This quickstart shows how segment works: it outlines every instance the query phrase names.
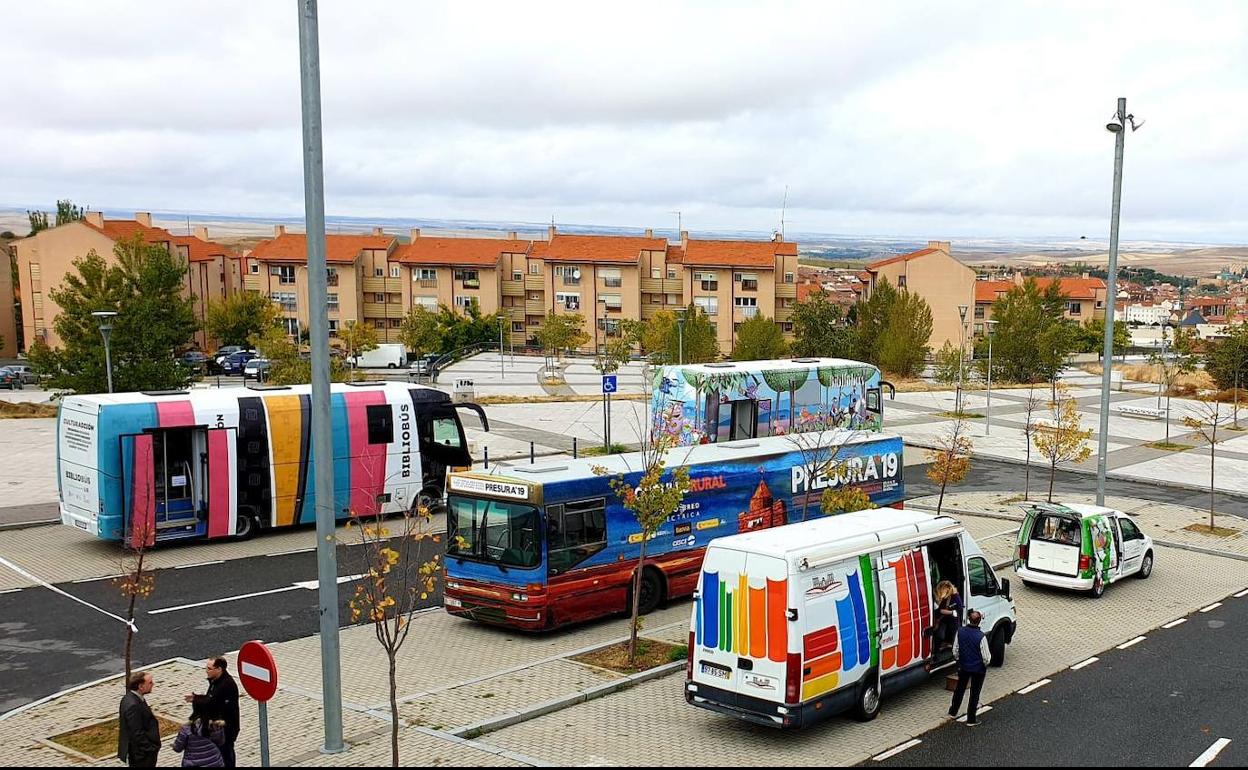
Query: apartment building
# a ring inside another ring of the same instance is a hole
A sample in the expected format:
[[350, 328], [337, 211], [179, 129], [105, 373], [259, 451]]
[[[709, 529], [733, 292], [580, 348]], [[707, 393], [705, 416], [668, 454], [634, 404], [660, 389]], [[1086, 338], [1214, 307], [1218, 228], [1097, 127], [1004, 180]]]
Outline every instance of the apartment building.
[[[1093, 319], [1104, 319], [1108, 291], [1106, 282], [1102, 279], [1085, 276], [1076, 278], [1032, 277], [1043, 292], [1056, 281], [1065, 300], [1064, 318], [1081, 324]], [[984, 334], [986, 321], [992, 320], [994, 303], [1014, 287], [1023, 285], [1029, 277], [1016, 272], [1010, 280], [977, 281], [975, 285], [975, 308], [973, 318], [968, 320], [973, 324], [972, 333], [977, 336]]]
[[[62, 343], [53, 326], [61, 310], [47, 294], [62, 283], [66, 275], [75, 271], [74, 261], [94, 251], [112, 265], [114, 258], [114, 247], [118, 242], [138, 237], [148, 244], [158, 245], [180, 257], [187, 269], [183, 295], [193, 299], [196, 318], [203, 324], [209, 300], [223, 298], [241, 289], [242, 258], [230, 248], [210, 241], [206, 228], [196, 228], [193, 235], [175, 235], [164, 229], [153, 226], [150, 213], [139, 212], [130, 220], [105, 219], [101, 212], [87, 212], [83, 219], [50, 228], [15, 243], [26, 349], [39, 339], [55, 347]], [[201, 329], [193, 342], [202, 349], [214, 348], [214, 343]]]
[[13, 280], [11, 267], [16, 257], [16, 253], [9, 240], [0, 240], [0, 257], [4, 258], [0, 263], [0, 358], [15, 358], [19, 349], [19, 331], [17, 305], [18, 292]]
[[884, 277], [895, 288], [905, 288], [923, 298], [932, 311], [933, 329], [928, 345], [938, 351], [947, 341], [958, 346], [962, 333], [961, 305], [969, 310], [977, 305], [977, 283], [974, 271], [951, 256], [951, 243], [943, 241], [929, 241], [928, 248], [867, 264], [866, 270], [870, 275], [867, 292], [863, 295], [868, 298]]

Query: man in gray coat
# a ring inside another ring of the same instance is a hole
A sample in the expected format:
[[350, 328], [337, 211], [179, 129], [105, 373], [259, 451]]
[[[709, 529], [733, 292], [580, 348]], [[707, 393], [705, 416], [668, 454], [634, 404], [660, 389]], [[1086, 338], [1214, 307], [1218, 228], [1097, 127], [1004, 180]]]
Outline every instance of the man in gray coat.
[[161, 744], [158, 721], [146, 701], [146, 697], [152, 690], [154, 682], [151, 672], [141, 672], [131, 675], [126, 693], [121, 702], [119, 712], [119, 739], [118, 758], [132, 767], [155, 767]]

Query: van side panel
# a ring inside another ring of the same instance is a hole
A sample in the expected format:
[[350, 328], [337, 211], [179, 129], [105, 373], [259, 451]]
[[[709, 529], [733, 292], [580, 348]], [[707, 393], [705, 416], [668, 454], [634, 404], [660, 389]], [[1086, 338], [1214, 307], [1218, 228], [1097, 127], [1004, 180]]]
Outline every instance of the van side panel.
[[925, 549], [911, 549], [906, 551], [887, 554], [882, 558], [879, 576], [880, 584], [880, 638], [882, 674], [907, 667], [930, 655], [930, 640], [922, 632], [933, 623], [929, 573]]
[[875, 583], [869, 561], [853, 558], [800, 578], [800, 588], [803, 593], [805, 626], [802, 642], [803, 662], [801, 700], [806, 702], [857, 682], [877, 659], [877, 649], [874, 641], [875, 605], [874, 599]]

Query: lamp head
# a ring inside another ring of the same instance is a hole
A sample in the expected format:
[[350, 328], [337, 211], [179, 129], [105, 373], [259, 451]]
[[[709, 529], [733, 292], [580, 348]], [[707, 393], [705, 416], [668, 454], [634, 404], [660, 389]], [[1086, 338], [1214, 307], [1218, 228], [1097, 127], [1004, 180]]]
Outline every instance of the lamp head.
[[1106, 126], [1107, 130], [1113, 133], [1119, 133], [1123, 131], [1123, 125], [1116, 120], [1109, 122]]

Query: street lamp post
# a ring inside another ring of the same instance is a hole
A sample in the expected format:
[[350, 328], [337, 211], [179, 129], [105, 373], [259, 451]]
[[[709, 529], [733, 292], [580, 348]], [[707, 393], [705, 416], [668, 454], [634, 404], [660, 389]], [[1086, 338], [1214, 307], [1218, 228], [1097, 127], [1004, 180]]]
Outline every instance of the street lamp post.
[[1117, 102], [1117, 108], [1114, 118], [1106, 127], [1115, 137], [1114, 167], [1107, 279], [1107, 299], [1105, 311], [1102, 363], [1102, 380], [1098, 443], [1097, 487], [1096, 498], [1097, 505], [1104, 506], [1108, 458], [1109, 409], [1113, 354], [1114, 318], [1119, 237], [1123, 161], [1126, 127], [1129, 122], [1133, 132], [1144, 123], [1135, 123], [1134, 116], [1126, 112], [1126, 99], [1120, 97]]
[[117, 312], [111, 311], [96, 311], [91, 314], [97, 319], [104, 344], [106, 361], [106, 370], [108, 391], [111, 395], [114, 391], [111, 362], [111, 355], [110, 340], [112, 328], [112, 320], [117, 316]]
[[505, 379], [504, 354], [504, 332], [505, 320], [500, 311], [499, 320], [499, 344], [500, 366], [500, 378]]
[[955, 412], [961, 416], [962, 410], [962, 402], [965, 350], [965, 342], [966, 320], [968, 309], [968, 305], [959, 305], [960, 324], [959, 329], [960, 340], [959, 351], [959, 366], [957, 388], [955, 400]]
[[985, 436], [990, 435], [991, 417], [991, 396], [992, 374], [992, 343], [995, 332], [995, 326], [998, 322], [994, 320], [988, 320], [985, 322], [988, 339], [988, 358], [987, 381], [987, 397], [985, 431]]

